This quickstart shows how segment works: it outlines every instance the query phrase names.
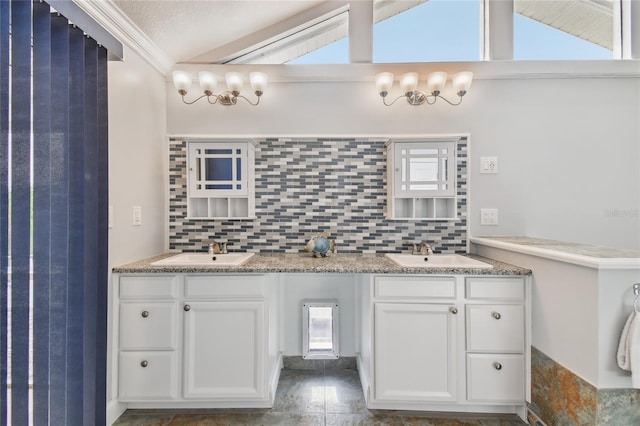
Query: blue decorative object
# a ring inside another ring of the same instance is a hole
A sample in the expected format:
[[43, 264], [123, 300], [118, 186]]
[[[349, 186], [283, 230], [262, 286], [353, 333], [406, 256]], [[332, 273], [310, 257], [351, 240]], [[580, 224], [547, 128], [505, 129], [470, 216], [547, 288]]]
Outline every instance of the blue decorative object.
[[318, 235], [311, 238], [307, 243], [305, 247], [305, 250], [313, 254], [314, 257], [326, 257], [328, 250], [335, 254], [335, 240], [330, 240], [327, 238], [329, 234], [323, 233]]

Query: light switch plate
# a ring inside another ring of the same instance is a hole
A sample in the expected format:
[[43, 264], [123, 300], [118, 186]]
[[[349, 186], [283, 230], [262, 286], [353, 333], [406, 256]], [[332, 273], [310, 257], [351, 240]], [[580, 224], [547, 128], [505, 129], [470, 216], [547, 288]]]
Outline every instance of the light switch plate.
[[110, 205], [108, 207], [108, 227], [109, 229], [113, 228], [114, 216], [114, 212], [113, 207], [114, 206]]
[[480, 157], [480, 174], [493, 174], [498, 173], [498, 157]]
[[132, 225], [137, 226], [143, 225], [142, 224], [142, 207], [140, 206], [133, 206], [133, 212]]
[[481, 225], [498, 225], [498, 210], [496, 209], [490, 209], [486, 208], [488, 209], [481, 209], [480, 214], [481, 212]]

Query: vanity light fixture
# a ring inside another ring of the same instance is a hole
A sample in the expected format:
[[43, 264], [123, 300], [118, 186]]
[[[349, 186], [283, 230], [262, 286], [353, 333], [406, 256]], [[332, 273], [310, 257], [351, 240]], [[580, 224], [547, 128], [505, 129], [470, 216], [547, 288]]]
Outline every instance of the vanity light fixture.
[[190, 102], [184, 99], [190, 89], [192, 84], [192, 77], [189, 73], [182, 71], [173, 71], [173, 82], [184, 103], [190, 105], [195, 103], [201, 99], [206, 98], [210, 104], [219, 104], [227, 106], [236, 105], [238, 98], [242, 98], [250, 104], [254, 106], [258, 105], [267, 85], [268, 78], [266, 74], [261, 72], [251, 72], [249, 75], [250, 85], [257, 98], [255, 103], [239, 93], [243, 90], [244, 78], [242, 74], [237, 72], [227, 72], [225, 75], [227, 90], [215, 95], [218, 83], [218, 79], [215, 74], [207, 71], [203, 71], [199, 72], [198, 77], [199, 84], [203, 94]]
[[393, 105], [398, 99], [405, 97], [407, 101], [410, 105], [416, 106], [424, 104], [433, 105], [439, 98], [454, 106], [459, 105], [470, 87], [473, 79], [473, 72], [465, 71], [453, 75], [451, 79], [453, 88], [455, 92], [459, 97], [458, 102], [452, 102], [440, 95], [447, 82], [447, 72], [434, 72], [428, 75], [426, 81], [427, 89], [426, 93], [417, 89], [419, 78], [418, 73], [414, 72], [410, 72], [401, 76], [400, 83], [402, 94], [389, 103], [385, 100], [394, 82], [394, 75], [388, 72], [378, 73], [375, 78], [376, 89], [382, 98], [384, 105], [389, 106]]

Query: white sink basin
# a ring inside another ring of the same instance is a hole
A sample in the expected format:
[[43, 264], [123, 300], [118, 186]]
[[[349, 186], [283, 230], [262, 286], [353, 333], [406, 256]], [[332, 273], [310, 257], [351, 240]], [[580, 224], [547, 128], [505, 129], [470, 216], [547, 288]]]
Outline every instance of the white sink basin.
[[462, 268], [485, 269], [492, 269], [493, 266], [484, 262], [464, 256], [455, 254], [414, 255], [408, 254], [398, 254], [388, 253], [384, 255], [401, 267], [430, 268]]
[[151, 263], [152, 266], [240, 266], [250, 259], [255, 253], [232, 253], [222, 254], [194, 253], [183, 253], [170, 257]]

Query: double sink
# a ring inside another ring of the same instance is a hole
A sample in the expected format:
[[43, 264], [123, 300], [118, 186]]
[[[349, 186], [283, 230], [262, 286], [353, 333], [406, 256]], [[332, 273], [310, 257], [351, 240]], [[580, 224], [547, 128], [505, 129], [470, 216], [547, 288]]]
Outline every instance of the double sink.
[[[453, 254], [417, 255], [388, 253], [384, 255], [399, 266], [405, 268], [425, 268], [429, 269], [442, 268], [461, 268], [484, 269], [493, 269], [492, 265], [466, 256]], [[248, 261], [256, 253], [237, 252], [232, 253], [219, 254], [197, 253], [182, 253], [151, 263], [152, 266], [168, 267], [172, 266], [179, 267], [186, 267], [190, 266], [199, 267], [204, 266], [237, 267], [242, 265]]]

